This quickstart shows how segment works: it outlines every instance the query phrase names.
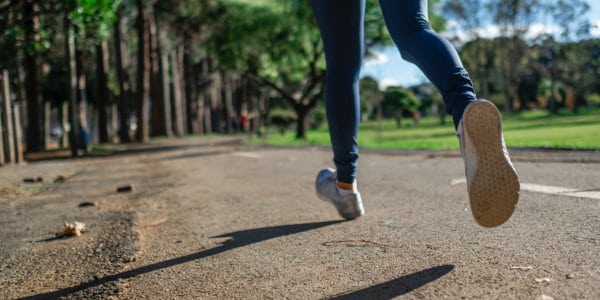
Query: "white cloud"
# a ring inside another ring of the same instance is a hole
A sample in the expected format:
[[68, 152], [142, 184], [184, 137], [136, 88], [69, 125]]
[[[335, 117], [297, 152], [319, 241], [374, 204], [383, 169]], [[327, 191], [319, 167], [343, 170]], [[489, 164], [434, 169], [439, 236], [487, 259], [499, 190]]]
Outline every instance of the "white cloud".
[[546, 25], [539, 23], [535, 23], [530, 26], [527, 34], [527, 38], [533, 38], [542, 34], [559, 35], [561, 32], [561, 28], [557, 26], [553, 25]]
[[383, 90], [387, 89], [387, 87], [393, 86], [397, 86], [401, 85], [398, 79], [394, 78], [382, 78], [379, 82], [380, 89]]
[[596, 21], [592, 21], [591, 35], [597, 37], [599, 37], [600, 35], [600, 20], [594, 20]]
[[[558, 35], [561, 31], [560, 27], [553, 25], [547, 25], [540, 23], [534, 23], [529, 26], [529, 29], [526, 35], [526, 39], [532, 39], [541, 34], [547, 34]], [[495, 25], [488, 25], [484, 27], [478, 28], [474, 30], [477, 36], [485, 38], [495, 38], [501, 36], [503, 32], [499, 26]], [[464, 30], [461, 30], [457, 27], [453, 27], [451, 31], [446, 32], [445, 35], [453, 37], [458, 38], [459, 41], [464, 42], [468, 41], [474, 37], [471, 34]], [[600, 26], [597, 30], [600, 35]], [[595, 24], [600, 25], [600, 20]], [[458, 24], [452, 24], [455, 26]]]
[[490, 26], [485, 26], [487, 27], [477, 29], [478, 34], [483, 37], [488, 38], [493, 38], [497, 37], [501, 35], [501, 31], [499, 27], [496, 25], [488, 25]]
[[374, 52], [375, 56], [366, 58], [365, 62], [365, 66], [373, 66], [383, 64], [389, 61], [389, 57], [388, 56], [384, 54], [379, 52]]

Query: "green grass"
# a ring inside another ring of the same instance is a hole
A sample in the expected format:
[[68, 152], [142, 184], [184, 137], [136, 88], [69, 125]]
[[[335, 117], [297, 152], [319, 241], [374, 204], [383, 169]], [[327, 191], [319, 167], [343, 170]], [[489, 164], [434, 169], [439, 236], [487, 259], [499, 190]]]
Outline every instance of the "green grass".
[[[582, 109], [576, 114], [566, 110], [553, 115], [545, 111], [531, 111], [510, 115], [503, 115], [504, 134], [507, 145], [511, 147], [555, 148], [564, 149], [600, 149], [600, 107], [591, 109]], [[411, 119], [404, 119], [402, 128], [396, 128], [394, 120], [385, 120], [380, 123], [373, 121], [360, 124], [359, 145], [364, 148], [385, 149], [393, 148], [406, 149], [458, 149], [458, 144], [450, 116], [448, 115], [446, 125], [440, 125], [439, 118], [427, 117], [422, 119], [419, 126], [414, 126]], [[267, 137], [262, 139], [254, 139], [249, 143], [283, 146], [329, 145], [329, 135], [326, 127], [308, 131], [306, 140], [295, 140], [293, 129], [281, 135], [274, 131], [268, 131]]]

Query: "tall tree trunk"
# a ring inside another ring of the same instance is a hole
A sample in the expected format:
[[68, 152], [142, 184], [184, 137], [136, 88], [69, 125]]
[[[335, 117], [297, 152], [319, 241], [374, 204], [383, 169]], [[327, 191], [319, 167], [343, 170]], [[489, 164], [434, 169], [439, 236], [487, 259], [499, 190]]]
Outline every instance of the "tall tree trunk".
[[260, 90], [258, 94], [257, 105], [258, 115], [254, 117], [257, 118], [257, 129], [256, 131], [259, 136], [262, 136], [262, 129], [265, 124], [267, 124], [267, 121], [269, 113], [269, 101], [267, 96], [261, 91]]
[[206, 121], [206, 133], [210, 134], [214, 131], [215, 115], [215, 111], [217, 106], [218, 98], [217, 100], [219, 94], [217, 85], [218, 81], [218, 76], [216, 76], [214, 62], [212, 58], [208, 57], [207, 60], [207, 72], [206, 76], [207, 84], [206, 88], [207, 90], [207, 98], [206, 102], [207, 106], [205, 115]]
[[304, 108], [300, 108], [296, 110], [297, 117], [296, 124], [296, 139], [306, 139], [306, 131], [308, 118], [307, 118], [309, 110]]
[[117, 103], [113, 102], [109, 105], [110, 111], [110, 119], [109, 117], [110, 130], [109, 134], [110, 138], [109, 138], [111, 143], [117, 143], [118, 141], [118, 133], [117, 133], [119, 121], [118, 123], [118, 108]]
[[226, 133], [232, 133], [233, 129], [232, 123], [234, 116], [235, 118], [233, 107], [233, 89], [234, 85], [233, 83], [234, 77], [228, 72], [223, 70], [222, 74], [222, 78], [224, 85], [223, 84], [224, 104], [224, 112], [226, 124]]
[[118, 105], [119, 117], [119, 138], [121, 143], [128, 143], [131, 141], [129, 133], [130, 101], [130, 97], [131, 93], [128, 73], [127, 71], [129, 64], [126, 45], [123, 41], [123, 35], [122, 31], [124, 27], [123, 16], [123, 8], [120, 8], [118, 12], [118, 18], [114, 25], [114, 38], [115, 48], [116, 68], [119, 91]]
[[199, 72], [196, 73], [200, 76], [199, 80], [200, 84], [199, 86], [197, 103], [198, 107], [198, 122], [197, 120], [198, 125], [198, 129], [199, 133], [206, 133], [206, 127], [207, 129], [206, 120], [206, 108], [205, 110], [207, 99], [207, 94], [206, 90], [207, 86], [209, 73], [208, 68], [208, 61], [204, 58], [199, 65]]
[[150, 87], [151, 103], [151, 127], [150, 134], [153, 136], [159, 136], [166, 135], [166, 124], [164, 115], [165, 105], [163, 94], [162, 73], [159, 37], [157, 20], [154, 15], [149, 15], [149, 24], [150, 56], [151, 72], [150, 79], [151, 83]]
[[75, 44], [73, 32], [71, 24], [67, 17], [65, 16], [64, 24], [65, 30], [65, 47], [66, 59], [68, 62], [68, 117], [70, 126], [69, 137], [69, 141], [72, 157], [78, 157], [79, 125], [77, 115], [77, 72], [76, 63]]
[[78, 91], [77, 95], [78, 107], [78, 120], [81, 130], [89, 131], [88, 121], [87, 110], [88, 105], [87, 92], [86, 75], [84, 67], [84, 63], [83, 50], [77, 47], [75, 49], [76, 66], [77, 78], [77, 85]]
[[186, 124], [186, 128], [188, 133], [196, 133], [194, 129], [194, 125], [196, 117], [195, 114], [197, 113], [195, 101], [195, 97], [193, 95], [193, 82], [192, 69], [191, 46], [191, 38], [190, 33], [185, 32], [184, 36], [183, 47], [183, 83], [185, 98]]
[[[10, 130], [2, 129], [7, 126], [3, 124], [2, 118], [2, 114], [6, 112], [2, 109], [1, 111], [0, 109], [0, 166], [4, 165], [6, 161], [5, 157], [5, 153], [9, 148], [10, 150], [9, 141], [5, 142], [4, 132], [8, 132], [7, 133], [8, 136], [10, 134]], [[0, 101], [0, 105], [4, 104], [2, 103], [4, 102]], [[3, 101], [6, 102], [8, 101]]]
[[20, 104], [22, 103], [15, 103], [13, 110], [13, 122], [14, 140], [16, 160], [15, 162], [20, 163], [24, 162], [23, 154], [22, 141], [21, 121]]
[[162, 75], [161, 78], [162, 82], [163, 100], [164, 111], [162, 112], [165, 123], [165, 133], [167, 137], [173, 137], [173, 130], [172, 113], [171, 109], [172, 105], [169, 80], [169, 60], [167, 54], [161, 53], [161, 62], [160, 66]]
[[177, 49], [177, 57], [176, 55], [177, 62], [177, 66], [179, 82], [179, 86], [181, 98], [181, 105], [182, 115], [181, 113], [183, 128], [183, 135], [189, 134], [187, 127], [187, 121], [188, 115], [186, 90], [185, 85], [185, 78], [184, 51], [184, 47], [180, 45]]
[[35, 0], [26, 0], [23, 6], [24, 43], [25, 47], [24, 56], [24, 62], [26, 67], [25, 88], [27, 103], [27, 120], [28, 120], [26, 133], [27, 151], [30, 152], [43, 150], [44, 141], [41, 125], [42, 116], [40, 110], [42, 103], [40, 76], [39, 61], [34, 45], [40, 42], [39, 27], [39, 7]]
[[47, 101], [43, 101], [43, 110], [44, 108], [43, 115], [43, 131], [44, 149], [49, 149], [50, 143], [50, 138], [51, 116], [51, 102]]
[[176, 53], [172, 53], [171, 58], [172, 77], [173, 87], [173, 97], [174, 95], [173, 104], [173, 111], [174, 131], [177, 136], [181, 136], [185, 135], [184, 128], [185, 126], [183, 112], [183, 98], [181, 86], [181, 81], [179, 63]]
[[[7, 70], [3, 70], [2, 74], [1, 91], [2, 100], [0, 104], [0, 165], [5, 162], [15, 162], [15, 143], [20, 142], [15, 140], [13, 132], [19, 125], [13, 126], [13, 118], [11, 98], [9, 74]], [[3, 154], [6, 153], [6, 156]]]
[[138, 35], [138, 54], [136, 95], [137, 101], [137, 123], [136, 140], [139, 142], [146, 142], [149, 137], [148, 106], [149, 90], [150, 86], [149, 81], [150, 70], [148, 36], [148, 19], [145, 14], [142, 0], [136, 0], [138, 11], [138, 15], [136, 24]]
[[108, 129], [107, 102], [108, 97], [107, 76], [109, 62], [108, 53], [108, 44], [106, 40], [96, 46], [96, 61], [97, 65], [96, 69], [97, 91], [97, 106], [98, 118], [99, 140], [100, 143], [109, 143]]
[[67, 133], [67, 129], [69, 126], [69, 117], [68, 119], [69, 104], [68, 100], [65, 100], [61, 102], [60, 107], [60, 122], [62, 133], [61, 139], [60, 142], [60, 148], [64, 148], [68, 147], [69, 143], [69, 141]]

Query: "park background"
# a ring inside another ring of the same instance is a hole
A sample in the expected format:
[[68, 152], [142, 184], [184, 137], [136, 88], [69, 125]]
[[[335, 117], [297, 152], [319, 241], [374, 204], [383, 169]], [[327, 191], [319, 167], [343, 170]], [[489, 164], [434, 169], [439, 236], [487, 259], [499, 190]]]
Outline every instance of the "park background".
[[[0, 67], [2, 71], [2, 156], [0, 162], [24, 160], [18, 154], [25, 152], [25, 160], [40, 152], [64, 155], [101, 154], [133, 142], [144, 143], [153, 138], [242, 133], [251, 137], [248, 143], [276, 145], [327, 145], [329, 141], [323, 102], [325, 69], [323, 49], [308, 1], [182, 0], [149, 1], [105, 0], [24, 1], [0, 0]], [[596, 149], [600, 147], [600, 5], [593, 1], [531, 0], [523, 1], [429, 1], [429, 15], [432, 26], [454, 44], [473, 80], [479, 97], [492, 100], [504, 112], [506, 141], [509, 147], [576, 149]], [[376, 1], [366, 1], [366, 56], [360, 84], [362, 121], [359, 142], [361, 146], [373, 148], [409, 148], [456, 149], [458, 145], [451, 123], [445, 115], [441, 97], [414, 65], [402, 61], [386, 30]]]

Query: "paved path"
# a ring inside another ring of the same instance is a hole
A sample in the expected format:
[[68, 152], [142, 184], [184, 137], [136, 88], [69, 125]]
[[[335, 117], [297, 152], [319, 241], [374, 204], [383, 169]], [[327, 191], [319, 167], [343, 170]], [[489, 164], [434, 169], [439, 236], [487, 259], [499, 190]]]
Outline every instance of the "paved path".
[[[599, 299], [600, 294], [600, 166], [597, 152], [580, 154], [588, 160], [571, 158], [578, 154], [546, 155], [531, 151], [524, 155], [516, 153], [516, 166], [524, 186], [517, 211], [509, 222], [496, 229], [485, 229], [476, 225], [469, 212], [462, 162], [456, 153], [422, 152], [399, 153], [364, 151], [360, 161], [359, 183], [368, 215], [351, 222], [342, 222], [331, 205], [316, 199], [313, 180], [319, 168], [330, 165], [330, 152], [319, 148], [289, 149], [242, 147], [229, 139], [184, 139], [106, 157], [72, 161], [42, 162], [20, 167], [0, 168], [0, 179], [42, 175], [47, 178], [76, 173], [65, 182], [50, 185], [42, 192], [23, 191], [23, 183], [0, 191], [0, 235], [2, 260], [0, 264], [0, 298], [49, 298], [63, 296], [74, 298], [224, 299], [235, 298], [345, 299], [440, 298]], [[53, 239], [53, 232], [58, 231], [63, 221], [76, 219], [86, 223], [90, 231], [77, 238]], [[133, 193], [117, 194], [114, 188], [123, 184], [133, 184]], [[82, 202], [91, 202], [94, 206], [78, 207]]]

